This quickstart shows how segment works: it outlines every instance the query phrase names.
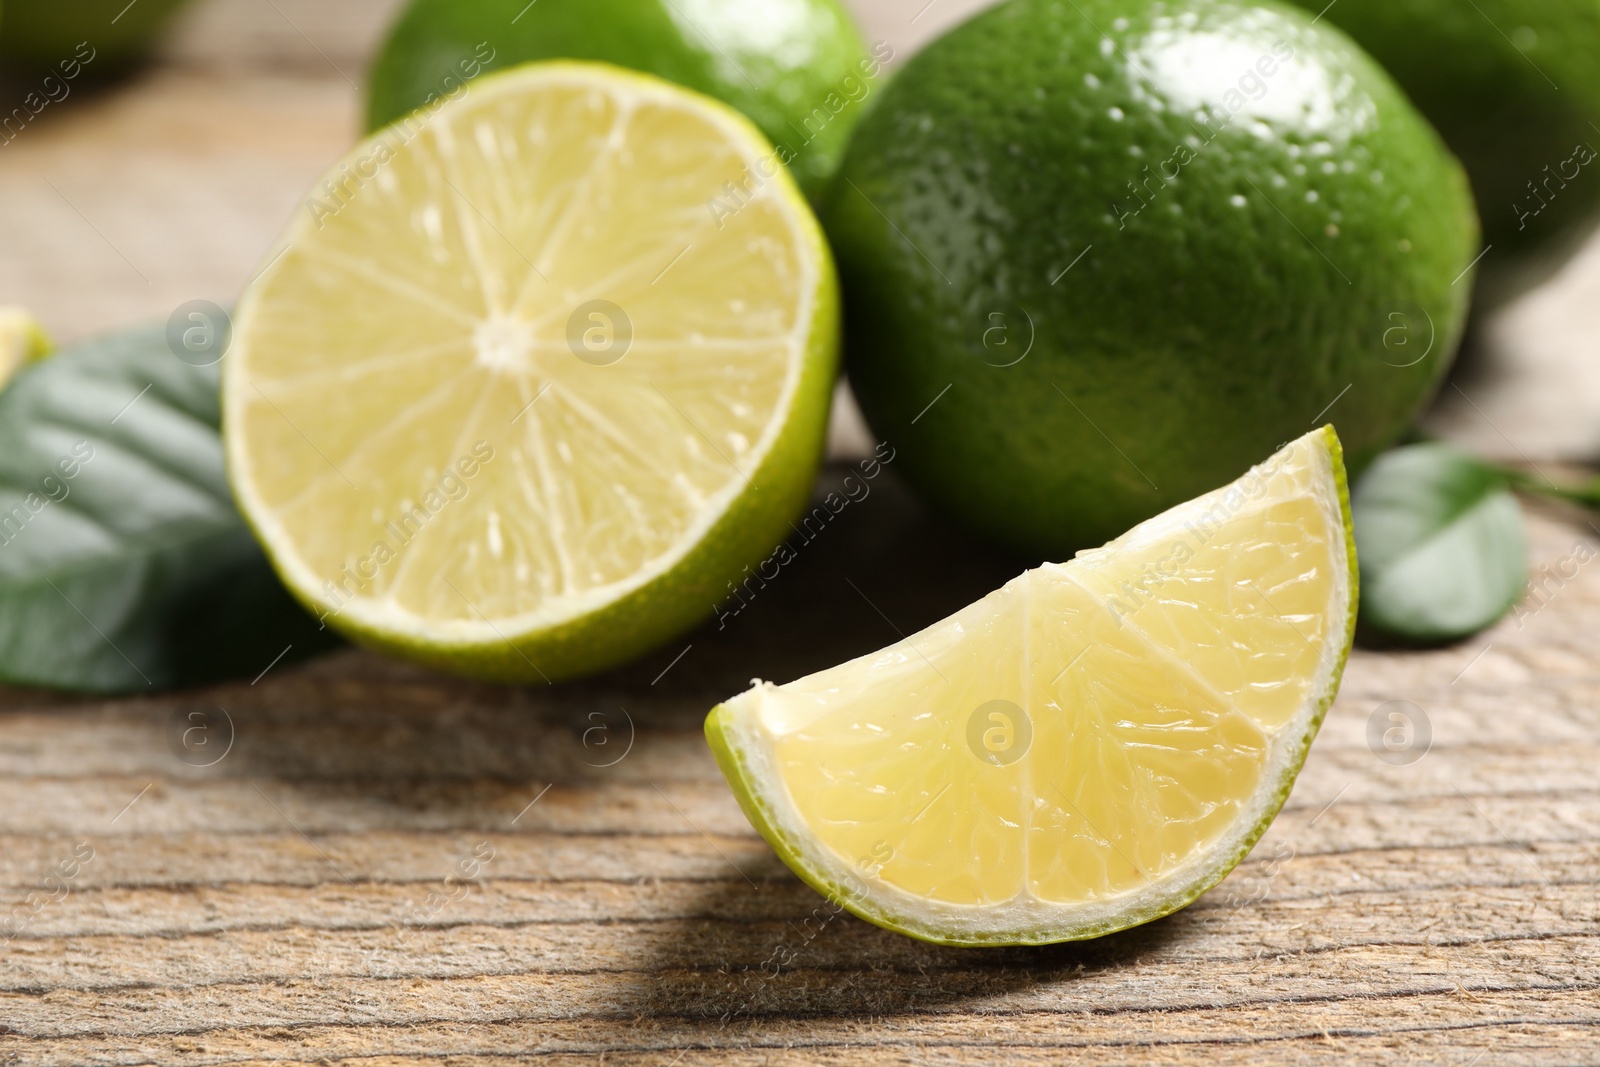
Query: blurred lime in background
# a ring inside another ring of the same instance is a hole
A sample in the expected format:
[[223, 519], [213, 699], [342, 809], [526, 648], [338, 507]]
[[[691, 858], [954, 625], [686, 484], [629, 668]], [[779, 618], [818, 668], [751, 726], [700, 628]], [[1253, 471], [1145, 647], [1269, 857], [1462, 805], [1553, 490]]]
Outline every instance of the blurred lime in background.
[[1148, 0], [1012, 0], [955, 29], [907, 62], [860, 125], [823, 210], [846, 292], [847, 371], [873, 431], [899, 450], [898, 468], [933, 502], [998, 544], [1059, 560], [1234, 477], [1319, 421], [1332, 421], [1358, 467], [1405, 432], [1450, 363], [1465, 317], [1479, 236], [1465, 175], [1388, 75], [1339, 31], [1293, 8], [1217, 0], [1175, 6]]
[[0, 57], [29, 68], [53, 68], [64, 61], [85, 62], [87, 53], [80, 53], [80, 45], [87, 44], [93, 55], [92, 69], [99, 74], [139, 60], [186, 0], [139, 0], [131, 4], [126, 0], [71, 0], [63, 3], [44, 0], [6, 0], [0, 27]]
[[1480, 266], [1486, 295], [1507, 296], [1538, 281], [1567, 259], [1600, 220], [1600, 35], [1600, 4], [1590, 0], [1393, 0], [1296, 0], [1349, 33], [1388, 69], [1465, 165], [1475, 192], [1486, 244], [1493, 246]]
[[831, 176], [883, 61], [893, 56], [887, 45], [870, 54], [850, 16], [838, 0], [538, 0], [415, 0], [400, 17], [371, 69], [368, 126], [374, 130], [431, 101], [458, 93], [464, 83], [483, 72], [534, 60], [566, 58], [602, 61], [650, 73], [712, 96], [743, 112], [772, 140], [807, 195], [815, 199]]

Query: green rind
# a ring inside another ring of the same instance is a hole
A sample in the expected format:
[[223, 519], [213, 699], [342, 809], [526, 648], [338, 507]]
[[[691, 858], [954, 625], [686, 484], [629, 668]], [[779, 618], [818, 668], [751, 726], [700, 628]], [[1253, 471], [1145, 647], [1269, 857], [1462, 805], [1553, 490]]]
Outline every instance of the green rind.
[[1298, 753], [1261, 819], [1231, 856], [1206, 879], [1154, 907], [1128, 913], [1117, 920], [1052, 931], [1041, 931], [1038, 936], [948, 937], [916, 926], [888, 909], [875, 907], [806, 866], [797, 843], [782, 831], [762, 800], [747, 762], [731, 741], [733, 711], [726, 703], [715, 706], [707, 716], [704, 728], [710, 750], [748, 820], [795, 875], [832, 903], [877, 926], [925, 942], [951, 947], [1024, 947], [1092, 939], [1139, 926], [1182, 910], [1223, 880], [1249, 854], [1287, 801], [1310, 747], [1338, 692], [1354, 638], [1359, 604], [1359, 573], [1347, 475], [1341, 442], [1331, 426], [1321, 429], [1337, 489], [1344, 531], [1350, 598], [1342, 650], [1326, 690], [1320, 697], [1298, 746]]
[[822, 194], [836, 169], [870, 88], [862, 91], [864, 63], [875, 72], [882, 57], [870, 57], [854, 21], [839, 0], [710, 0], [688, 9], [673, 0], [543, 0], [535, 5], [522, 0], [415, 0], [399, 17], [373, 65], [368, 86], [368, 129], [384, 126], [484, 70], [495, 70], [530, 61], [566, 59], [606, 62], [654, 75], [717, 98], [749, 116], [769, 139], [793, 153], [792, 167], [802, 189], [814, 199]]
[[[632, 660], [710, 618], [729, 584], [766, 556], [785, 537], [790, 521], [804, 511], [823, 456], [833, 387], [837, 375], [840, 331], [838, 283], [830, 250], [821, 229], [791, 175], [780, 167], [774, 180], [780, 193], [790, 199], [818, 268], [811, 332], [806, 344], [801, 375], [787, 417], [769, 453], [719, 520], [676, 565], [636, 590], [595, 611], [553, 626], [474, 643], [427, 643], [367, 626], [339, 614], [326, 614], [326, 622], [357, 644], [445, 671], [490, 681], [521, 683], [564, 680], [594, 673]], [[720, 102], [649, 75], [601, 64], [562, 62], [529, 65], [484, 78], [483, 86], [517, 77], [529, 68], [576, 67], [647, 82], [721, 111], [759, 146], [770, 144], [749, 120]], [[314, 591], [299, 588], [242, 496], [236, 492], [240, 509], [284, 584], [304, 606], [321, 616], [331, 608]], [[362, 159], [382, 130], [354, 148], [345, 160]], [[227, 391], [236, 361], [225, 361], [222, 390]], [[248, 320], [250, 294], [241, 301], [239, 323]], [[233, 448], [227, 449], [230, 483], [235, 479]]]

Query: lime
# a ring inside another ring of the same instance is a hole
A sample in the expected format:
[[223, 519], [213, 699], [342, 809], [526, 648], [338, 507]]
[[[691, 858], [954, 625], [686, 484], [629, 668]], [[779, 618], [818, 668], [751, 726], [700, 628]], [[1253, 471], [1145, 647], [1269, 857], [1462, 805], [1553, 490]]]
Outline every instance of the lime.
[[140, 58], [187, 0], [74, 0], [66, 4], [39, 0], [5, 0], [3, 21], [0, 25], [0, 56], [29, 67], [57, 69], [74, 79], [78, 65], [91, 74], [108, 72]]
[[377, 128], [434, 99], [459, 93], [478, 73], [532, 60], [566, 58], [603, 61], [650, 73], [708, 94], [743, 112], [771, 139], [807, 194], [815, 199], [831, 176], [883, 61], [893, 56], [884, 44], [869, 54], [852, 20], [838, 0], [528, 0], [413, 0], [393, 29], [371, 72], [368, 124]]
[[0, 388], [4, 387], [25, 365], [46, 358], [54, 352], [54, 345], [40, 322], [28, 311], [19, 307], [0, 307]]
[[1468, 299], [1477, 232], [1465, 178], [1432, 131], [1378, 66], [1338, 32], [1295, 10], [1227, 0], [1199, 0], [1176, 7], [1151, 0], [1011, 0], [949, 33], [907, 63], [860, 126], [823, 210], [846, 292], [847, 370], [872, 429], [898, 449], [898, 468], [933, 502], [997, 542], [1056, 559], [1236, 476], [1255, 460], [1328, 416], [1359, 464], [1405, 431], [1453, 356]]
[[1600, 63], [1600, 4], [1587, 0], [1345, 0], [1329, 6], [1323, 0], [1296, 0], [1349, 33], [1387, 68], [1462, 161], [1471, 180], [1489, 249], [1482, 262], [1484, 288], [1491, 297], [1505, 297], [1543, 278], [1578, 247], [1600, 218]]
[[1024, 574], [984, 599], [891, 647], [780, 687], [762, 683], [713, 710], [705, 725], [711, 747], [752, 823], [802, 880], [864, 919], [917, 938], [954, 945], [1041, 944], [1099, 936], [1170, 914], [1216, 884], [1249, 852], [1284, 803], [1339, 683], [1355, 626], [1355, 559], [1339, 440], [1326, 428], [1301, 438], [1233, 484], [1160, 515], [1104, 547]]
[[[237, 500], [291, 591], [352, 639], [447, 669], [498, 680], [557, 679], [614, 665], [707, 618], [733, 578], [771, 549], [806, 502], [820, 459], [837, 356], [837, 283], [819, 225], [768, 143], [746, 119], [721, 104], [658, 79], [595, 63], [534, 63], [481, 80], [470, 95], [372, 136], [329, 173], [241, 303], [223, 376], [224, 445]], [[729, 182], [744, 182], [752, 192], [722, 215], [708, 208]]]

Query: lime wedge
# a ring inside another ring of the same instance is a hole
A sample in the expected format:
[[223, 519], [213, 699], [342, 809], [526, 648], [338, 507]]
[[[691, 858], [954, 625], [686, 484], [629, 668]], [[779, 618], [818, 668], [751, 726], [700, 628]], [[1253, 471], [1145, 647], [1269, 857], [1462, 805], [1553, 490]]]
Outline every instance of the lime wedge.
[[240, 306], [223, 383], [227, 459], [237, 499], [283, 578], [296, 595], [353, 639], [450, 670], [503, 680], [557, 679], [614, 665], [707, 618], [743, 567], [763, 558], [805, 504], [820, 458], [837, 355], [838, 305], [833, 265], [814, 216], [769, 144], [747, 120], [720, 103], [660, 80], [600, 64], [537, 63], [476, 81], [468, 93], [432, 112], [423, 110], [365, 141], [327, 175]]
[[1024, 574], [956, 615], [884, 650], [782, 686], [761, 683], [713, 710], [705, 724], [710, 744], [751, 822], [802, 879], [861, 918], [918, 938], [953, 945], [1039, 944], [1094, 937], [1146, 922], [1183, 907], [1219, 881], [1245, 856], [1283, 804], [1338, 685], [1355, 627], [1356, 570], [1341, 449], [1331, 427], [1297, 440], [1233, 484], [1159, 515], [1104, 547]]

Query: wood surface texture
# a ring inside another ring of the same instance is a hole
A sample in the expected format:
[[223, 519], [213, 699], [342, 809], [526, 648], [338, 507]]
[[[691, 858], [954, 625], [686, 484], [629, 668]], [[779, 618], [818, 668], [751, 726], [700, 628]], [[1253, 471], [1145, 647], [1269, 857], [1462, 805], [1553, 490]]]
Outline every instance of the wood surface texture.
[[[1004, 582], [1019, 565], [978, 548], [924, 513], [890, 469], [739, 614], [611, 676], [558, 688], [516, 689], [461, 682], [352, 650], [208, 691], [106, 701], [0, 690], [0, 1065], [47, 1064], [874, 1064], [1600, 1064], [1600, 568], [1600, 532], [1584, 514], [1533, 508], [1529, 534], [1541, 592], [1495, 630], [1458, 647], [1423, 653], [1358, 651], [1288, 806], [1246, 863], [1184, 913], [1098, 942], [1036, 950], [975, 951], [929, 947], [839, 914], [789, 873], [745, 823], [699, 734], [705, 710], [758, 676], [783, 681], [893, 641]], [[364, 59], [394, 4], [351, 0], [214, 0], [195, 9], [159, 64], [128, 85], [83, 92], [0, 151], [0, 301], [33, 305], [63, 339], [161, 318], [188, 298], [232, 299], [318, 172], [352, 140]], [[1536, 462], [1585, 456], [1600, 428], [1593, 367], [1557, 358], [1594, 333], [1596, 252], [1489, 331], [1503, 343], [1437, 418], [1458, 436]], [[921, 0], [861, 6], [871, 32], [910, 47], [975, 5]], [[1380, 743], [1395, 709], [1428, 728], [1397, 754]]]

